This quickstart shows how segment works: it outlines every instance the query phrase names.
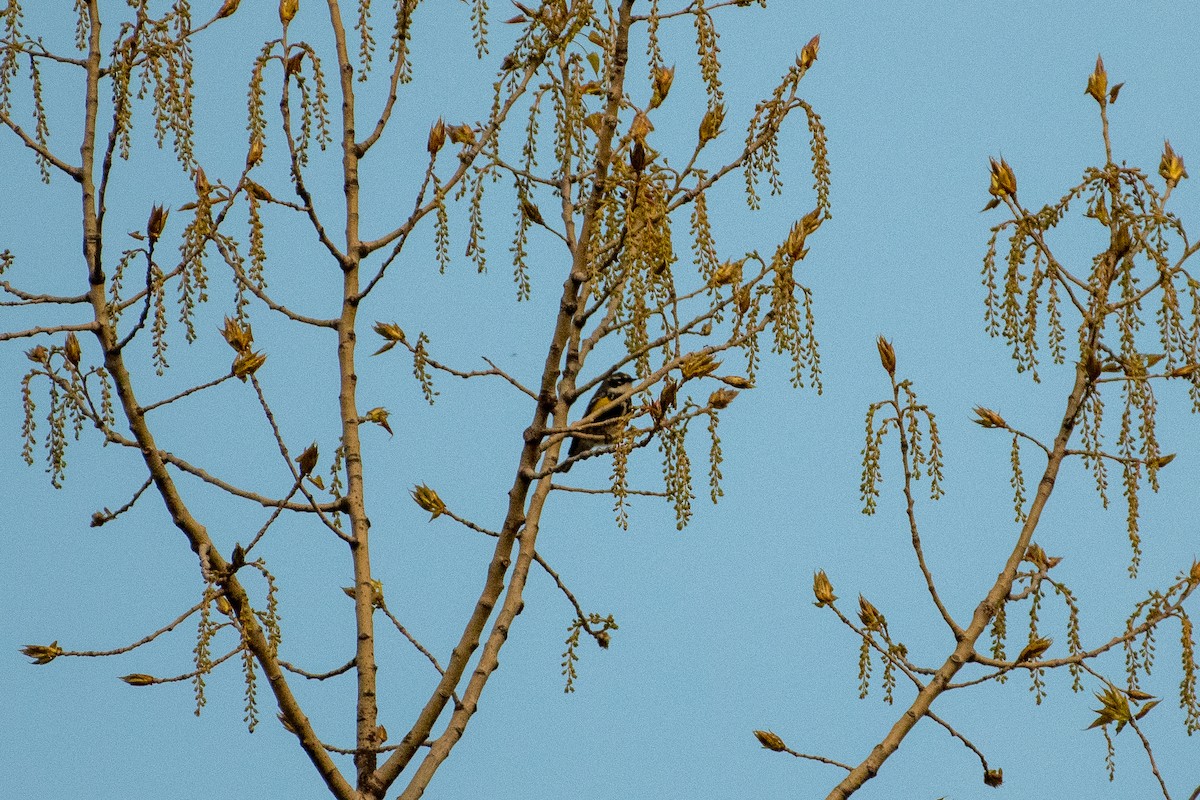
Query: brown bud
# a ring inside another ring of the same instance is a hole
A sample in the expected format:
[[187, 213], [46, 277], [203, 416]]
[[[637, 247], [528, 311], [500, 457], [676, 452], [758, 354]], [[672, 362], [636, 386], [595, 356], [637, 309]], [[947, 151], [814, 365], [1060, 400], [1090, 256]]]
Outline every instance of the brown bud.
[[25, 352], [26, 358], [35, 363], [46, 363], [49, 357], [49, 350], [45, 346], [39, 345]]
[[1160, 162], [1159, 173], [1165, 180], [1168, 187], [1172, 188], [1178, 184], [1180, 180], [1188, 177], [1182, 157], [1175, 153], [1168, 139], [1164, 144], [1164, 151]]
[[1003, 783], [1003, 768], [997, 768], [995, 769], [989, 769], [985, 771], [984, 780], [985, 785], [994, 788], [1001, 786]]
[[156, 679], [151, 675], [140, 673], [133, 673], [118, 678], [132, 686], [146, 686], [155, 683]]
[[821, 35], [817, 34], [803, 48], [798, 58], [798, 64], [802, 70], [807, 70], [817, 60]]
[[304, 52], [300, 50], [287, 60], [285, 67], [285, 77], [295, 74], [299, 74], [302, 68]]
[[72, 367], [78, 367], [81, 359], [81, 347], [78, 338], [74, 332], [69, 332], [65, 342], [64, 351], [65, 358]]
[[998, 413], [986, 408], [980, 406], [973, 409], [977, 417], [974, 422], [986, 428], [1007, 428], [1007, 424], [1003, 418]]
[[279, 9], [279, 17], [282, 24], [286, 27], [297, 14], [299, 6], [299, 0], [280, 0]]
[[1200, 369], [1200, 364], [1191, 363], [1183, 365], [1172, 370], [1167, 375], [1167, 377], [1190, 377]]
[[147, 224], [147, 235], [152, 244], [156, 242], [162, 233], [169, 215], [169, 210], [160, 205], [155, 205], [152, 208]]
[[891, 376], [895, 376], [896, 360], [893, 345], [880, 335], [877, 339], [877, 347], [883, 368]]
[[1190, 568], [1188, 578], [1189, 583], [1200, 583], [1200, 561], [1194, 561]]
[[1098, 56], [1094, 72], [1088, 77], [1087, 86], [1084, 92], [1093, 97], [1101, 106], [1105, 106], [1107, 103], [1108, 81], [1102, 58]]
[[283, 713], [278, 713], [277, 718], [281, 724], [286, 730], [294, 735], [298, 735], [298, 731], [290, 721], [285, 717]]
[[820, 607], [831, 604], [837, 600], [837, 596], [834, 593], [831, 583], [823, 570], [819, 570], [814, 574], [813, 585], [813, 592], [817, 602], [814, 604]]
[[700, 123], [698, 135], [701, 147], [719, 136], [725, 115], [725, 109], [723, 104], [718, 103], [707, 110]]
[[754, 388], [754, 384], [748, 379], [742, 376], [730, 375], [732, 376], [716, 376], [718, 380], [736, 389], [750, 389]]
[[240, 0], [225, 0], [224, 2], [218, 11], [215, 18], [220, 19], [228, 17], [235, 13], [240, 3]]
[[317, 463], [319, 455], [318, 443], [314, 442], [305, 449], [297, 459], [297, 463], [299, 470], [299, 474], [302, 478], [312, 473]]
[[439, 118], [431, 127], [428, 138], [427, 145], [427, 149], [430, 154], [435, 155], [441, 149], [445, 142], [446, 138], [446, 127], [443, 119]]
[[423, 509], [431, 513], [431, 521], [439, 516], [446, 510], [446, 506], [435, 491], [426, 485], [422, 484], [413, 488], [410, 493], [414, 501]]
[[782, 752], [787, 750], [786, 745], [782, 739], [778, 735], [771, 731], [761, 730], [756, 730], [752, 732], [764, 748], [777, 752]]
[[711, 394], [708, 402], [711, 407], [716, 410], [720, 410], [725, 408], [737, 397], [738, 391], [731, 389], [722, 388], [715, 391]]
[[634, 172], [640, 174], [644, 170], [646, 163], [646, 151], [641, 141], [635, 141], [631, 150], [630, 157], [630, 165]]
[[864, 596], [860, 594], [860, 606], [859, 617], [865, 628], [869, 631], [881, 631], [886, 625], [886, 621], [882, 613], [867, 600]]

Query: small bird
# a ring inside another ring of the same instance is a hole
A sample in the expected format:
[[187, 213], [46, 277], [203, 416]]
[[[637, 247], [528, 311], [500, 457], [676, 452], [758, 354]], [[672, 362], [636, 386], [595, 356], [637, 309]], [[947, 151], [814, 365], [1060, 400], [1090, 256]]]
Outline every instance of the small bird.
[[568, 459], [562, 471], [567, 472], [574, 464], [570, 460], [598, 446], [613, 442], [624, 426], [624, 418], [631, 414], [632, 404], [630, 396], [618, 401], [619, 396], [627, 391], [634, 380], [629, 374], [622, 372], [615, 372], [602, 381], [588, 403], [584, 416], [592, 416], [581, 434], [573, 436], [568, 454]]

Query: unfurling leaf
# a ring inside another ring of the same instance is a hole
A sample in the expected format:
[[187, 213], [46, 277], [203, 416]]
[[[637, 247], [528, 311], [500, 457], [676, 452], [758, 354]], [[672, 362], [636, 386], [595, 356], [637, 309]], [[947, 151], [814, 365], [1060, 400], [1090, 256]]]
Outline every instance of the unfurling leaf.
[[980, 406], [974, 409], [977, 418], [972, 421], [986, 428], [1006, 428], [1007, 424], [1003, 418], [996, 412]]
[[232, 366], [232, 372], [234, 376], [245, 382], [249, 376], [255, 373], [263, 364], [267, 358], [266, 354], [261, 352], [247, 352], [240, 353], [235, 359]]
[[63, 653], [56, 640], [49, 645], [26, 645], [21, 648], [21, 653], [26, 656], [32, 659], [34, 664], [39, 665], [46, 665]]
[[388, 422], [389, 413], [384, 407], [376, 407], [367, 412], [363, 420], [379, 425], [392, 436], [393, 432]]
[[1169, 188], [1174, 187], [1183, 179], [1188, 177], [1182, 157], [1175, 153], [1168, 139], [1164, 144], [1164, 151], [1160, 162], [1159, 173], [1165, 180]]
[[707, 376], [716, 370], [722, 362], [714, 360], [711, 354], [705, 353], [696, 353], [686, 358], [680, 367], [684, 380]]
[[718, 410], [726, 408], [738, 394], [737, 390], [722, 388], [715, 391], [711, 394], [708, 402], [711, 407]]
[[1007, 197], [1015, 197], [1017, 189], [1017, 184], [1014, 171], [1002, 157], [998, 163], [995, 158], [990, 158], [990, 179], [989, 192], [997, 201]]
[[438, 495], [436, 491], [424, 484], [415, 487], [410, 493], [416, 503], [423, 509], [431, 513], [431, 521], [441, 515], [446, 509], [446, 505]]
[[378, 355], [391, 349], [397, 343], [404, 343], [406, 340], [403, 330], [395, 323], [376, 322], [374, 328], [375, 332], [385, 339], [384, 344], [372, 355]]
[[226, 316], [224, 329], [220, 329], [221, 335], [234, 351], [241, 354], [248, 353], [253, 342], [253, 335], [251, 326]]

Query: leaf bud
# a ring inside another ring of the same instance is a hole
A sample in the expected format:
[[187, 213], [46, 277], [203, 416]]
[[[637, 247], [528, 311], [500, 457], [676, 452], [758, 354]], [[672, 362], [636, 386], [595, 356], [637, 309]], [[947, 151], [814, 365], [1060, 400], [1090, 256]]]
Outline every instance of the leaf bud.
[[263, 364], [267, 358], [266, 354], [259, 352], [258, 353], [247, 351], [245, 352], [240, 352], [235, 359], [231, 368], [234, 376], [245, 382], [248, 377], [256, 372]]
[[1094, 72], [1088, 77], [1087, 86], [1084, 92], [1093, 97], [1103, 108], [1107, 103], [1108, 81], [1102, 58], [1098, 56]]
[[238, 354], [248, 353], [253, 342], [253, 333], [250, 325], [242, 323], [234, 318], [225, 317], [225, 327], [219, 331], [225, 340]]
[[894, 377], [896, 366], [896, 359], [894, 349], [891, 343], [885, 339], [880, 335], [877, 339], [877, 347], [881, 361], [882, 366], [889, 375]]
[[1010, 165], [1002, 157], [998, 163], [995, 158], [990, 158], [990, 180], [989, 193], [999, 200], [1010, 196], [1015, 198], [1017, 187], [1015, 175]]
[[78, 338], [73, 331], [68, 333], [64, 348], [64, 354], [69, 364], [73, 367], [78, 367], [81, 359], [81, 347]]
[[710, 353], [696, 353], [686, 357], [680, 367], [684, 380], [688, 380], [709, 375], [722, 363], [714, 360]]
[[752, 732], [764, 748], [777, 752], [782, 752], [787, 750], [786, 745], [782, 739], [778, 735], [771, 731], [761, 730], [756, 730]]
[[152, 675], [140, 673], [134, 673], [119, 677], [119, 679], [132, 686], [145, 686], [153, 684], [157, 681]]
[[147, 224], [147, 235], [152, 244], [156, 242], [161, 235], [165, 226], [169, 214], [169, 210], [160, 205], [155, 205], [152, 208]]
[[58, 645], [57, 640], [48, 645], [26, 645], [21, 648], [21, 653], [26, 656], [32, 659], [34, 664], [39, 665], [44, 665], [49, 663], [62, 654], [62, 650]]
[[817, 60], [821, 35], [817, 34], [804, 46], [797, 60], [801, 70], [807, 70]]
[[668, 68], [664, 66], [660, 66], [654, 70], [653, 77], [653, 86], [652, 97], [650, 101], [650, 108], [656, 108], [661, 105], [668, 95], [673, 82], [675, 71], [675, 66]]
[[1007, 428], [1007, 424], [1003, 418], [996, 412], [980, 406], [974, 409], [974, 412], [978, 417], [972, 421], [986, 428]]
[[868, 631], [882, 631], [886, 625], [886, 621], [882, 613], [869, 601], [864, 596], [860, 594], [860, 607], [859, 616], [860, 620]]
[[280, 0], [279, 9], [279, 17], [282, 24], [286, 27], [297, 14], [299, 6], [299, 0]]
[[720, 388], [711, 394], [708, 402], [711, 407], [716, 410], [720, 410], [728, 407], [733, 400], [738, 395], [738, 391], [732, 389]]
[[431, 513], [431, 521], [441, 515], [446, 509], [446, 505], [441, 499], [435, 491], [426, 485], [422, 484], [413, 488], [410, 493], [414, 501], [423, 509]]
[[435, 155], [441, 149], [445, 142], [446, 136], [446, 127], [443, 118], [439, 118], [431, 127], [428, 138], [427, 145], [427, 149], [430, 154]]
[[725, 115], [725, 109], [723, 104], [717, 103], [707, 110], [701, 121], [698, 132], [700, 145], [703, 146], [721, 134], [721, 128]]
[[1183, 158], [1174, 152], [1168, 139], [1164, 144], [1164, 149], [1159, 168], [1159, 173], [1165, 180], [1168, 187], [1172, 188], [1178, 184], [1180, 180], [1188, 177]]
[[819, 570], [814, 574], [813, 585], [813, 592], [816, 599], [815, 606], [822, 607], [831, 604], [837, 600], [837, 596], [834, 593], [833, 587], [824, 570]]

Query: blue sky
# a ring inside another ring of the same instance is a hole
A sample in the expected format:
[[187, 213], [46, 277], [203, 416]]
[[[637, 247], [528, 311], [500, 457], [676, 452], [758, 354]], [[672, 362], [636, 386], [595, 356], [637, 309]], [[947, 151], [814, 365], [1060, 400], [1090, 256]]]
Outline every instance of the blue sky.
[[[1116, 157], [1154, 173], [1165, 137], [1189, 162], [1200, 166], [1198, 8], [1184, 3], [776, 3], [720, 15], [731, 135], [812, 35], [821, 33], [820, 59], [801, 86], [829, 130], [833, 216], [814, 237], [797, 277], [814, 290], [825, 392], [791, 391], [785, 363], [769, 359], [757, 385], [723, 414], [725, 498], [714, 508], [698, 475], [695, 521], [680, 533], [666, 505], [635, 503], [628, 532], [615, 527], [606, 500], [555, 496], [538, 545], [589, 611], [614, 614], [621, 626], [608, 652], [582, 646], [576, 693], [564, 695], [559, 667], [571, 610], [544, 575], [532, 575], [525, 606], [466, 736], [430, 786], [428, 797], [560, 798], [825, 796], [839, 771], [761, 750], [750, 730], [769, 727], [796, 749], [857, 763], [893, 722], [909, 696], [901, 685], [896, 706], [857, 697], [857, 639], [811, 603], [811, 573], [825, 568], [841, 597], [870, 596], [917, 659], [939, 665], [949, 647], [919, 584], [904, 523], [895, 456], [891, 453], [878, 514], [864, 518], [858, 497], [864, 410], [888, 389], [873, 342], [880, 333], [894, 340], [900, 371], [938, 415], [947, 456], [947, 497], [919, 507], [932, 568], [953, 610], [966, 617], [1000, 567], [1014, 536], [1006, 438], [971, 425], [971, 407], [982, 403], [1043, 438], [1053, 433], [1072, 375], [1047, 366], [1040, 385], [1015, 372], [1003, 344], [984, 335], [980, 268], [987, 234], [1002, 212], [978, 213], [987, 200], [987, 157], [1002, 155], [1014, 167], [1027, 206], [1054, 201], [1103, 155], [1096, 104], [1082, 92], [1098, 52], [1123, 90], [1111, 113]], [[8, 507], [1, 517], [0, 758], [14, 797], [328, 796], [291, 736], [276, 724], [265, 692], [259, 731], [244, 732], [240, 675], [232, 663], [210, 678], [205, 712], [196, 718], [189, 684], [134, 690], [114, 678], [133, 671], [176, 675], [191, 665], [191, 622], [165, 643], [115, 660], [73, 659], [33, 668], [17, 647], [56, 639], [72, 650], [116, 648], [162, 625], [192, 603], [201, 583], [186, 543], [148, 496], [123, 522], [88, 529], [93, 511], [122, 504], [139, 483], [132, 458], [85, 437], [70, 450], [71, 471], [61, 492], [19, 461], [19, 383], [26, 343], [0, 346], [0, 418], [11, 420], [0, 460]], [[443, 658], [476, 594], [491, 546], [443, 518], [428, 524], [406, 490], [425, 481], [456, 510], [497, 527], [529, 408], [497, 384], [439, 382], [439, 403], [426, 407], [405, 360], [388, 354], [362, 367], [362, 407], [388, 406], [397, 436], [367, 442], [374, 558], [394, 612]], [[1020, 674], [1004, 686], [947, 695], [934, 707], [1005, 770], [1002, 790], [983, 787], [975, 757], [933, 725], [922, 724], [859, 797], [1154, 796], [1158, 788], [1131, 733], [1117, 737], [1117, 783], [1108, 784], [1091, 691], [1073, 695], [1066, 675], [1049, 675], [1049, 696], [1039, 707]], [[1065, 561], [1058, 572], [1082, 598], [1085, 643], [1108, 640], [1135, 601], [1168, 582], [1197, 555], [1195, 422], [1178, 391], [1162, 391], [1161, 440], [1180, 457], [1162, 474], [1163, 493], [1144, 498], [1142, 577], [1130, 582], [1122, 503], [1104, 512], [1077, 463], [1065, 469], [1036, 539]], [[428, 240], [418, 241], [366, 316], [429, 332], [435, 356], [472, 368], [488, 355], [524, 378], [538, 371], [562, 271], [553, 262], [534, 272], [534, 301], [517, 306], [505, 254], [509, 210], [497, 200], [490, 272], [480, 277], [462, 256], [464, 226], [455, 228], [453, 267], [439, 277]], [[385, 151], [370, 166], [365, 199], [377, 209], [411, 194], [406, 149], [440, 115], [454, 121], [483, 117], [491, 73], [508, 31], [497, 23], [492, 61], [471, 62], [465, 5], [426, 3], [416, 45], [417, 83]], [[0, 244], [19, 259], [7, 278], [34, 291], [81, 292], [76, 188], [59, 178], [47, 189], [12, 136], [0, 136]], [[316, 671], [342, 663], [349, 655], [348, 559], [311, 530], [291, 522], [277, 530], [264, 554], [281, 579], [287, 657]], [[274, 3], [244, 0], [241, 12], [198, 44], [199, 156], [210, 175], [233, 176], [243, 163], [247, 68], [261, 42], [278, 34]], [[265, 315], [254, 331], [271, 358], [264, 375], [296, 442], [332, 442], [330, 341], [270, 325]], [[166, 422], [164, 440], [203, 463], [222, 463], [233, 482], [256, 483], [270, 445], [239, 383]], [[797, 120], [783, 147], [787, 193], [753, 216], [729, 190], [720, 241], [726, 253], [769, 248], [812, 203], [804, 126]], [[1158, 667], [1147, 688], [1165, 698], [1145, 724], [1173, 797], [1186, 797], [1200, 780], [1177, 705], [1177, 627], [1160, 634]], [[185, 203], [188, 183], [142, 128], [134, 164], [113, 185], [112, 233], [140, 228], [151, 203]], [[303, 310], [330, 310], [320, 287], [337, 283], [302, 228], [273, 220], [272, 287]], [[168, 376], [142, 379], [146, 397], [163, 397], [229, 359], [215, 333], [229, 281], [219, 274], [197, 346], [173, 338]], [[430, 679], [427, 664], [393, 640], [381, 650], [381, 711], [392, 734], [404, 730]], [[699, 96], [689, 29], [676, 27], [667, 42], [679, 71], [656, 137], [693, 136]], [[353, 737], [350, 681], [299, 689], [326, 740], [347, 746]], [[220, 541], [231, 542], [263, 517], [189, 484], [190, 499]], [[64, 72], [46, 71], [55, 143], [68, 155], [79, 86]], [[292, 31], [324, 48], [318, 3], [306, 0]], [[1061, 251], [1086, 264], [1097, 242], [1067, 225]], [[598, 458], [576, 467], [571, 479], [600, 483], [607, 475]], [[1186, 223], [1198, 196], [1184, 181], [1174, 205]], [[659, 470], [648, 450], [634, 472], [652, 488]], [[25, 328], [29, 316], [4, 308], [0, 329]]]

